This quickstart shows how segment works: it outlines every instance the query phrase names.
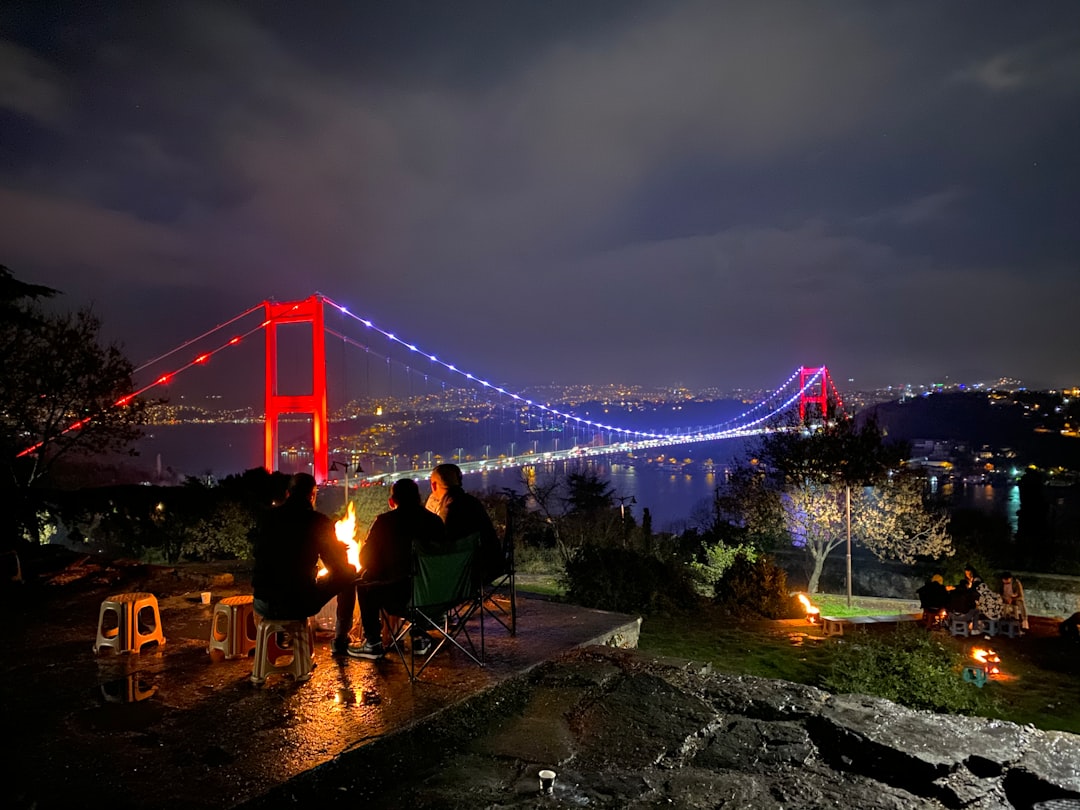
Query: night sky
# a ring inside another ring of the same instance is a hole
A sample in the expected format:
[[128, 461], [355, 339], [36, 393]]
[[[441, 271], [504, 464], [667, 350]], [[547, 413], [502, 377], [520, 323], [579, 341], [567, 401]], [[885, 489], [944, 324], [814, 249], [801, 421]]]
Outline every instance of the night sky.
[[676, 2], [396, 0], [392, 2], [8, 3], [0, 4], [0, 261], [22, 280], [60, 288], [65, 309], [91, 305], [134, 362], [152, 357], [269, 297], [287, 301], [320, 292], [444, 359], [505, 384], [607, 382], [723, 388], [777, 386], [798, 365], [828, 364], [841, 384], [858, 387], [993, 380], [1005, 374], [1037, 387], [1080, 384], [1080, 2]]

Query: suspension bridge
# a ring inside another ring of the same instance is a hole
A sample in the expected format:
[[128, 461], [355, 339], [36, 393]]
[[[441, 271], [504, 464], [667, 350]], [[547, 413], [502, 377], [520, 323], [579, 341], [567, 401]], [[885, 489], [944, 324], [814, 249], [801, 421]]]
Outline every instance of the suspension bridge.
[[[800, 367], [772, 391], [730, 418], [691, 427], [646, 428], [570, 411], [566, 405], [542, 401], [541, 397], [511, 390], [427, 351], [318, 292], [305, 299], [285, 302], [266, 300], [135, 368], [135, 379], [144, 381], [115, 404], [123, 405], [138, 396], [153, 395], [216, 357], [263, 335], [264, 393], [262, 465], [269, 470], [282, 469], [284, 456], [297, 451], [281, 448], [282, 430], [308, 434], [290, 445], [311, 461], [307, 469], [323, 484], [338, 470], [358, 484], [375, 482], [406, 473], [418, 478], [426, 477], [434, 466], [447, 460], [459, 465], [466, 474], [617, 454], [631, 455], [658, 448], [750, 437], [792, 422], [797, 413], [799, 424], [843, 409], [843, 403], [826, 366]], [[340, 376], [348, 372], [364, 391], [362, 397], [349, 401], [344, 385], [331, 412], [328, 347], [338, 347], [334, 357]], [[412, 432], [408, 453], [396, 446], [404, 427]]]

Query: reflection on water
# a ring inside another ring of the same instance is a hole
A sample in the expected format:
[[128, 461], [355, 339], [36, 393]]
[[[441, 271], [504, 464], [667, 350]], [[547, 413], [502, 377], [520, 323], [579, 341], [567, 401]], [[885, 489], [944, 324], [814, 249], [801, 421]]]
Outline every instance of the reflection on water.
[[974, 485], [970, 484], [957, 486], [950, 483], [941, 486], [941, 493], [950, 498], [955, 506], [960, 507], [974, 508], [989, 514], [999, 514], [1005, 516], [1014, 535], [1017, 530], [1017, 518], [1020, 506], [1019, 486], [1013, 483], [998, 485], [984, 484]]
[[150, 686], [136, 674], [132, 674], [125, 677], [102, 683], [101, 692], [104, 699], [111, 703], [133, 703], [145, 700], [158, 692], [157, 685]]
[[361, 705], [368, 706], [379, 705], [382, 701], [381, 696], [377, 691], [369, 689], [358, 689], [345, 687], [341, 687], [336, 690], [334, 699], [335, 703], [344, 706], [352, 706]]
[[[738, 440], [682, 447], [678, 455], [697, 461], [691, 472], [660, 469], [656, 463], [634, 466], [605, 459], [589, 460], [588, 464], [601, 478], [609, 480], [618, 496], [638, 499], [632, 513], [640, 525], [643, 508], [649, 508], [656, 531], [681, 530], [686, 526], [695, 507], [704, 501], [711, 503], [715, 489], [722, 480], [722, 468], [743, 446]], [[162, 470], [178, 475], [178, 484], [186, 475], [223, 477], [262, 465], [263, 425], [257, 424], [191, 424], [153, 427], [149, 435], [139, 442], [139, 452], [145, 464], [155, 466], [159, 455]], [[470, 489], [501, 492], [505, 487], [523, 492], [520, 469], [469, 476], [465, 486]], [[291, 473], [298, 461], [284, 456], [280, 468]], [[715, 458], [717, 472], [704, 472], [701, 461]], [[537, 471], [541, 477], [552, 474], [556, 465], [545, 465]], [[577, 467], [560, 464], [557, 472], [562, 475]], [[309, 470], [310, 460], [308, 456], [304, 461]]]
[[[543, 465], [535, 470], [540, 480], [578, 469], [581, 464], [612, 484], [616, 497], [636, 499], [636, 504], [627, 504], [639, 526], [644, 509], [649, 509], [654, 530], [679, 532], [708, 517], [717, 487], [723, 483], [724, 468], [746, 449], [741, 441], [726, 441], [681, 447], [679, 463], [661, 453], [650, 461], [640, 459], [632, 465], [624, 458], [602, 458]], [[154, 463], [160, 454], [162, 468], [183, 475], [212, 475], [219, 477], [262, 466], [262, 427], [261, 423], [181, 425], [151, 428], [152, 435], [140, 441], [140, 449], [144, 462]], [[1019, 509], [1019, 488], [1014, 484], [970, 484], [942, 482], [941, 493], [952, 496], [954, 504], [1004, 516], [1015, 534]], [[1080, 498], [1075, 487], [1056, 490], [1046, 490], [1051, 522], [1063, 536], [1075, 537], [1080, 518]], [[481, 473], [467, 478], [466, 487], [473, 490], [501, 492], [506, 488], [524, 492], [521, 469]], [[290, 458], [282, 456], [281, 470], [290, 471]], [[310, 465], [309, 457], [291, 459], [292, 463]], [[401, 475], [409, 474], [403, 465], [408, 459], [402, 455]]]
[[[610, 482], [615, 495], [627, 499], [634, 497], [637, 504], [626, 503], [625, 508], [632, 511], [635, 522], [640, 526], [644, 509], [649, 510], [654, 530], [680, 532], [694, 523], [695, 514], [707, 518], [711, 512], [716, 489], [724, 480], [722, 471], [669, 471], [649, 465], [636, 466], [624, 463], [611, 463], [605, 460], [590, 459], [584, 462], [574, 461], [545, 465], [535, 468], [537, 480], [542, 482], [556, 475], [561, 476], [583, 468]], [[507, 470], [482, 473], [477, 476], [469, 476], [465, 483], [468, 489], [500, 492], [508, 488], [523, 493], [522, 470]]]

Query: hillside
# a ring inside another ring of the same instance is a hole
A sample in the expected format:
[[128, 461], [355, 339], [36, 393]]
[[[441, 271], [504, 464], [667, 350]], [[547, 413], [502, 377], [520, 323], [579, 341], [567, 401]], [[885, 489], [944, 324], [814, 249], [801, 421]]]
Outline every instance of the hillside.
[[[994, 449], [1009, 448], [1015, 450], [1018, 464], [1034, 464], [1041, 467], [1061, 466], [1080, 471], [1080, 439], [1061, 435], [1046, 414], [1046, 409], [1033, 409], [1030, 404], [1020, 401], [992, 399], [984, 393], [947, 393], [879, 404], [870, 409], [890, 438], [909, 442], [919, 439], [964, 442], [974, 450], [987, 446]], [[1035, 432], [1039, 426], [1055, 432]]]

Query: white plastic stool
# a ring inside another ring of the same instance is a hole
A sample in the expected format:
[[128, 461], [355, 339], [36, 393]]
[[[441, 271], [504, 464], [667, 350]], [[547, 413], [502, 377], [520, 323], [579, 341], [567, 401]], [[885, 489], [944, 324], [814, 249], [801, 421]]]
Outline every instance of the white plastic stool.
[[159, 645], [164, 645], [166, 640], [163, 634], [157, 600], [153, 594], [140, 592], [112, 595], [101, 603], [94, 652], [98, 652], [103, 648], [111, 648], [119, 653], [140, 653], [145, 644], [155, 642]]
[[[259, 623], [256, 635], [255, 658], [250, 681], [256, 685], [262, 685], [268, 676], [275, 673], [290, 674], [297, 683], [310, 679], [314, 666], [314, 642], [310, 619], [288, 620], [273, 620], [263, 618]], [[284, 636], [284, 642], [278, 642], [278, 633]]]
[[208, 651], [218, 650], [224, 654], [225, 659], [245, 657], [255, 649], [257, 640], [257, 626], [252, 595], [239, 595], [225, 598], [216, 603], [213, 610]]

